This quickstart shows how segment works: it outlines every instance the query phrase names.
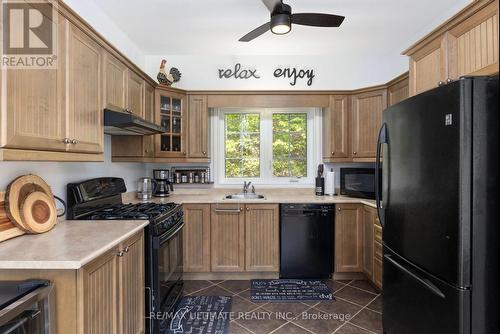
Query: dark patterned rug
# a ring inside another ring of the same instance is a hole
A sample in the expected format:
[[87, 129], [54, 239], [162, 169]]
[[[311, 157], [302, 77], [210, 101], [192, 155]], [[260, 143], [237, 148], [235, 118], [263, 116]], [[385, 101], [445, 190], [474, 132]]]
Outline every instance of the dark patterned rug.
[[322, 280], [308, 279], [277, 279], [273, 280], [256, 279], [251, 281], [251, 300], [257, 302], [265, 302], [310, 301], [335, 300], [332, 293], [326, 284]]
[[176, 312], [170, 324], [168, 330], [163, 334], [180, 334], [184, 333], [195, 334], [228, 334], [230, 319], [231, 304], [232, 298], [227, 296], [188, 296], [182, 298], [176, 310]]

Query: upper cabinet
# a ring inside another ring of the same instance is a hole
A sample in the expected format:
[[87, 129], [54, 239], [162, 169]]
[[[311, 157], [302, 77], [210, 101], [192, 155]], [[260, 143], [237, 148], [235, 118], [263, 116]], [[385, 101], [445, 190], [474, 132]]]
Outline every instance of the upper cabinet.
[[103, 97], [104, 103], [103, 107], [110, 106], [114, 106], [125, 109], [127, 104], [126, 97], [126, 88], [128, 71], [126, 65], [114, 57], [109, 53], [106, 52], [104, 58], [104, 74], [103, 76], [104, 80], [103, 84], [104, 88], [104, 92]]
[[349, 123], [349, 105], [350, 97], [347, 95], [332, 95], [330, 98], [329, 107], [325, 108], [323, 116], [324, 117], [323, 126], [323, 157], [324, 161], [333, 162], [345, 162], [350, 160], [351, 156], [350, 152]]
[[155, 140], [155, 157], [164, 158], [178, 159], [185, 159], [187, 155], [186, 152], [186, 97], [184, 94], [167, 89], [157, 89], [156, 94], [156, 121], [166, 128], [166, 132], [157, 136]]
[[408, 98], [409, 96], [409, 76], [408, 72], [391, 81], [388, 85], [387, 92], [387, 97], [388, 107], [396, 104]]
[[128, 71], [127, 90], [127, 102], [126, 109], [140, 117], [144, 117], [144, 98], [145, 80], [134, 72], [130, 70]]
[[68, 94], [67, 94], [69, 109], [68, 110], [68, 130], [66, 138], [70, 140], [68, 151], [80, 152], [99, 153], [103, 153], [103, 113], [101, 103], [101, 82], [102, 60], [103, 52], [101, 46], [75, 26], [71, 24], [69, 25], [68, 56]]
[[452, 18], [446, 22], [416, 44], [403, 53], [410, 57], [409, 82], [409, 94], [412, 96], [455, 80], [465, 75], [485, 75], [498, 73], [498, 0], [479, 0], [473, 2]]
[[188, 158], [196, 158], [208, 160], [209, 156], [209, 114], [207, 100], [207, 95], [189, 95], [188, 112]]
[[386, 89], [372, 91], [358, 94], [352, 96], [352, 104], [351, 108], [352, 112], [351, 135], [352, 145], [352, 157], [354, 161], [370, 161], [376, 157], [376, 146], [378, 133], [382, 123], [382, 112], [387, 106], [387, 93]]

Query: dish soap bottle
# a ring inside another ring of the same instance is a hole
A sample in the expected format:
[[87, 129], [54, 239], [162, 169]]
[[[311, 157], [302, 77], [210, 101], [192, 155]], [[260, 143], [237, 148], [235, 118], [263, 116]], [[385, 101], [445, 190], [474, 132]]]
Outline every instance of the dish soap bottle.
[[316, 196], [324, 196], [325, 190], [325, 181], [323, 175], [324, 170], [324, 166], [325, 165], [322, 164], [318, 165], [318, 169], [317, 176], [315, 182], [315, 192]]

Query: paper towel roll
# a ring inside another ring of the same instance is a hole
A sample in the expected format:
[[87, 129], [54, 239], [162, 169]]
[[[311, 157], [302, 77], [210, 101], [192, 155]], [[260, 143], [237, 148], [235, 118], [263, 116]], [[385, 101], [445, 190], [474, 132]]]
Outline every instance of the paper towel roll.
[[331, 171], [330, 171], [326, 173], [325, 178], [325, 195], [329, 195], [332, 196], [336, 194], [335, 189], [335, 172]]

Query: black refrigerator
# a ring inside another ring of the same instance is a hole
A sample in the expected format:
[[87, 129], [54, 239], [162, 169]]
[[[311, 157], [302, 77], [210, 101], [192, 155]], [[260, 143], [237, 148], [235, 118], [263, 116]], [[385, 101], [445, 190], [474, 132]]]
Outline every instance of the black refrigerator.
[[377, 146], [377, 168], [382, 168], [382, 178], [377, 177], [377, 206], [383, 229], [383, 322], [384, 334], [426, 334], [499, 333], [500, 295], [499, 254], [500, 248], [499, 225], [499, 145], [498, 76], [465, 78], [410, 98], [385, 110]]

